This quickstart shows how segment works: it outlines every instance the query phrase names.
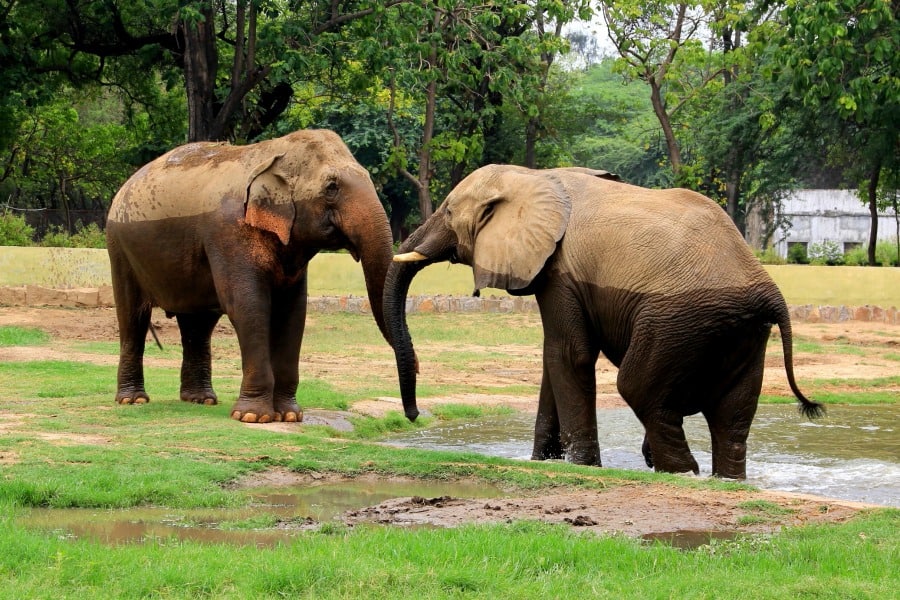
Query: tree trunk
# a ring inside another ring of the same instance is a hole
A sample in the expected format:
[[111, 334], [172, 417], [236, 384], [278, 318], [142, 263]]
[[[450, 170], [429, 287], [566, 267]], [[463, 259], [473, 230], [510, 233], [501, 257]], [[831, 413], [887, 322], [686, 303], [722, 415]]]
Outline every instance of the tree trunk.
[[681, 172], [682, 162], [680, 154], [680, 149], [671, 124], [671, 121], [667, 112], [661, 92], [660, 85], [652, 76], [646, 78], [651, 90], [651, 101], [654, 111], [662, 128], [667, 148], [667, 152], [670, 160], [677, 185], [679, 176]]
[[[180, 26], [183, 32], [185, 45], [184, 60], [185, 84], [187, 97], [189, 122], [188, 133], [188, 141], [201, 141], [213, 139], [212, 126], [216, 115], [215, 98], [215, 82], [218, 64], [214, 24], [213, 8], [211, 3], [205, 2], [200, 7], [202, 18], [195, 22], [181, 21]], [[216, 132], [218, 137], [223, 132]]]
[[876, 248], [878, 233], [878, 214], [877, 193], [881, 169], [880, 161], [878, 161], [871, 174], [868, 187], [868, 199], [871, 221], [868, 251], [868, 263], [871, 267], [876, 265]]

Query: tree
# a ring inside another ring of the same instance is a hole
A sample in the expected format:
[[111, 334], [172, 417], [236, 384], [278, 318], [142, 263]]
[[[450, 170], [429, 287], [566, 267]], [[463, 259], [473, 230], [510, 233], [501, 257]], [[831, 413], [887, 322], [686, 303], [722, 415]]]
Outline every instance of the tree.
[[676, 183], [680, 177], [683, 163], [680, 146], [673, 122], [673, 117], [687, 97], [680, 98], [674, 105], [670, 104], [667, 92], [669, 85], [677, 82], [676, 72], [682, 54], [700, 45], [697, 35], [703, 30], [705, 10], [699, 0], [682, 1], [662, 0], [612, 0], [601, 2], [602, 11], [610, 37], [620, 57], [620, 69], [627, 77], [639, 79], [648, 85], [653, 109], [662, 130]]
[[879, 197], [882, 181], [897, 181], [896, 175], [900, 168], [900, 51], [900, 27], [895, 0], [859, 0], [852, 2], [833, 0], [809, 3], [792, 0], [770, 0], [763, 5], [776, 9], [785, 26], [778, 40], [778, 55], [782, 70], [776, 74], [791, 80], [791, 95], [816, 114], [819, 123], [833, 123], [833, 128], [853, 151], [857, 159], [851, 171], [861, 186], [872, 216], [868, 254], [869, 264], [874, 265], [878, 223]]
[[407, 0], [333, 2], [324, 0], [297, 3], [280, 0], [143, 0], [129, 3], [103, 0], [10, 0], [0, 15], [0, 39], [7, 48], [23, 49], [29, 40], [37, 40], [37, 46], [23, 54], [24, 71], [66, 77], [73, 86], [89, 81], [118, 87], [133, 98], [140, 98], [161, 80], [171, 87], [179, 78], [188, 102], [188, 140], [255, 139], [284, 112], [292, 99], [295, 82], [311, 79], [340, 63], [345, 46], [337, 35], [347, 23], [377, 14]]

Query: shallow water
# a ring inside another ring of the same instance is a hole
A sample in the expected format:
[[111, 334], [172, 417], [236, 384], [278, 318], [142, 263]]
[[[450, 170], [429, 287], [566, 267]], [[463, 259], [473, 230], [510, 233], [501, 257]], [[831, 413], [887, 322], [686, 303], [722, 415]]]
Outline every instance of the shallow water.
[[[385, 481], [357, 481], [255, 490], [251, 495], [253, 505], [234, 509], [183, 509], [140, 507], [117, 510], [97, 509], [62, 509], [36, 508], [25, 511], [18, 521], [27, 527], [56, 533], [64, 538], [86, 538], [112, 545], [139, 543], [154, 539], [173, 539], [267, 547], [287, 541], [307, 524], [311, 527], [328, 522], [347, 511], [358, 510], [394, 498], [412, 496], [436, 497], [449, 496], [490, 499], [501, 496], [502, 492], [496, 487], [486, 484], [451, 482], [402, 482]], [[281, 529], [271, 524], [273, 518], [291, 527]], [[254, 519], [267, 518], [253, 527]]]
[[[900, 507], [900, 406], [829, 406], [827, 416], [812, 422], [802, 417], [793, 405], [761, 405], [758, 410], [748, 441], [747, 482], [764, 489], [788, 491]], [[514, 414], [480, 419], [474, 423], [455, 424], [414, 432], [393, 438], [388, 442], [402, 446], [446, 450], [470, 451], [492, 456], [522, 459], [530, 458], [533, 439], [533, 415]], [[597, 413], [602, 462], [607, 467], [648, 471], [640, 450], [644, 429], [629, 408], [601, 410]], [[704, 476], [712, 471], [708, 428], [702, 415], [685, 418], [686, 437]]]

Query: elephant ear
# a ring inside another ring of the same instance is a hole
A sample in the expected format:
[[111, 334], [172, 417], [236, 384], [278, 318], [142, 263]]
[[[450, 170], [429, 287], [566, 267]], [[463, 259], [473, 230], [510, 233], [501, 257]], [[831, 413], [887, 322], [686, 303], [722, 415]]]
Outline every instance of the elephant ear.
[[[567, 227], [571, 210], [571, 200], [558, 179], [547, 174], [511, 172], [504, 175], [503, 196], [487, 203], [479, 220], [484, 223], [475, 234], [473, 254], [473, 267], [476, 289], [487, 287], [514, 291], [526, 288], [543, 268], [548, 258], [553, 254]], [[485, 221], [486, 210], [491, 212]]]
[[262, 162], [253, 171], [248, 180], [245, 204], [245, 222], [252, 226], [276, 234], [284, 245], [288, 245], [295, 216], [295, 209], [287, 176], [278, 166], [285, 154], [278, 154]]

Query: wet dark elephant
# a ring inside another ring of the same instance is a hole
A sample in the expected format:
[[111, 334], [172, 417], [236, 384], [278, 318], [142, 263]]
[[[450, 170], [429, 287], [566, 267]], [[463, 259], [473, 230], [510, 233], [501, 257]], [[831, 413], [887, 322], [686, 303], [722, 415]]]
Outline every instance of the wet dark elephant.
[[231, 416], [244, 422], [299, 421], [303, 416], [296, 400], [299, 355], [305, 324], [307, 300], [307, 263], [320, 250], [347, 249], [362, 265], [374, 318], [387, 340], [381, 308], [384, 278], [392, 257], [392, 239], [388, 221], [370, 177], [335, 133], [325, 130], [304, 130], [276, 139], [244, 146], [207, 142], [194, 143], [176, 148], [140, 169], [121, 188], [112, 202], [107, 223], [107, 237], [120, 335], [120, 355], [116, 401], [121, 404], [147, 403], [142, 360], [152, 307], [158, 306], [177, 319], [183, 346], [180, 399], [208, 405], [218, 402], [211, 383], [210, 339], [214, 327], [224, 313], [233, 324], [240, 346], [243, 374], [239, 395]]
[[608, 173], [579, 168], [540, 170], [490, 164], [464, 179], [431, 217], [404, 242], [389, 271], [385, 287], [385, 320], [394, 340], [403, 401], [408, 417], [416, 417], [416, 360], [405, 317], [405, 299], [412, 278], [423, 266], [440, 261], [459, 262], [473, 267], [476, 291], [486, 287], [536, 295], [544, 330], [543, 369], [532, 458], [537, 459], [567, 458], [575, 463], [601, 465], [597, 434], [595, 364], [601, 352], [618, 367], [617, 389], [645, 426], [644, 452], [647, 462], [662, 472], [699, 472], [683, 432], [683, 416], [703, 413], [711, 430], [713, 474], [744, 479], [747, 438], [761, 390], [766, 346], [772, 323], [780, 327], [788, 381], [805, 415], [816, 416], [823, 410], [800, 393], [793, 374], [791, 323], [784, 298], [723, 210], [704, 196], [684, 189], [650, 190], [621, 183]]

